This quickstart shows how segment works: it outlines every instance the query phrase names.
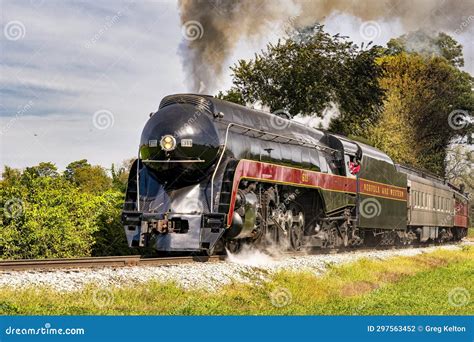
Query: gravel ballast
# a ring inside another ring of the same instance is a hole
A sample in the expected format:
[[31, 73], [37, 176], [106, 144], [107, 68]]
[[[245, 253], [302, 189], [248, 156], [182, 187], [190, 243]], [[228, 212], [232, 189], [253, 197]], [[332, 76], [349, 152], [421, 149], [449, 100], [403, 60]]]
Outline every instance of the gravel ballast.
[[329, 265], [337, 265], [349, 263], [364, 258], [381, 260], [397, 256], [413, 256], [438, 250], [459, 250], [464, 243], [459, 245], [450, 245], [438, 247], [412, 248], [392, 250], [357, 251], [339, 254], [319, 255], [285, 256], [273, 257], [258, 251], [244, 251], [238, 255], [231, 255], [226, 262], [198, 263], [181, 264], [172, 266], [140, 266], [113, 268], [36, 271], [20, 271], [0, 272], [0, 288], [5, 287], [17, 288], [47, 286], [59, 291], [73, 291], [80, 290], [90, 284], [106, 287], [131, 285], [152, 280], [163, 282], [173, 281], [184, 289], [199, 288], [210, 291], [214, 291], [220, 287], [234, 281], [239, 282], [253, 282], [266, 279], [272, 274], [280, 270], [309, 271], [316, 275], [321, 275], [326, 271]]

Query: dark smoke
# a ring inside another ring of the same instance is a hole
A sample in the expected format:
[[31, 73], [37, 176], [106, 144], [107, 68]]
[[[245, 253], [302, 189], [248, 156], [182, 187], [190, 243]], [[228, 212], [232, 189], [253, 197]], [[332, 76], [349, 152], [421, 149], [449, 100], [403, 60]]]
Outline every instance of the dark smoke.
[[179, 5], [184, 38], [181, 49], [187, 74], [191, 79], [193, 91], [204, 92], [213, 88], [222, 72], [223, 65], [229, 55], [234, 49], [240, 38], [245, 37], [259, 36], [269, 22], [282, 19], [285, 15], [283, 9], [276, 1], [268, 0], [255, 1], [239, 0], [180, 0]]
[[[474, 15], [474, 1], [469, 0], [340, 0], [205, 0], [179, 0], [179, 6], [184, 38], [181, 48], [184, 66], [194, 92], [212, 92], [222, 73], [224, 65], [240, 39], [257, 38], [265, 34], [273, 23], [289, 21], [290, 17], [293, 25], [302, 26], [324, 21], [324, 18], [333, 13], [343, 13], [352, 15], [364, 21], [373, 20], [381, 22], [397, 18], [401, 21], [406, 31], [421, 29], [433, 32], [445, 30], [453, 32], [460, 29], [470, 15]], [[470, 26], [471, 33], [474, 22]]]

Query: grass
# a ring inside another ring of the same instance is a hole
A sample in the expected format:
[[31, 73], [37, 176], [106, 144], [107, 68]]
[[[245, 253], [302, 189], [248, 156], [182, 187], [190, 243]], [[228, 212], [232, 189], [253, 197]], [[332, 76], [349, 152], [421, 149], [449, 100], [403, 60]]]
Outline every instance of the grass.
[[200, 290], [184, 291], [174, 284], [151, 282], [122, 288], [100, 289], [91, 286], [79, 292], [59, 293], [47, 288], [12, 289], [3, 287], [0, 292], [0, 314], [7, 315], [64, 315], [102, 314], [115, 315], [375, 315], [379, 314], [410, 315], [474, 315], [474, 298], [467, 300], [468, 296], [474, 297], [474, 247], [465, 247], [461, 250], [441, 250], [412, 257], [397, 257], [387, 260], [373, 260], [363, 259], [353, 263], [331, 268], [324, 276], [320, 277], [307, 273], [281, 272], [275, 275], [271, 281], [255, 285], [236, 283], [211, 293]]
[[468, 233], [468, 238], [472, 240], [473, 238], [474, 240], [474, 227], [470, 227], [472, 228], [469, 228]]

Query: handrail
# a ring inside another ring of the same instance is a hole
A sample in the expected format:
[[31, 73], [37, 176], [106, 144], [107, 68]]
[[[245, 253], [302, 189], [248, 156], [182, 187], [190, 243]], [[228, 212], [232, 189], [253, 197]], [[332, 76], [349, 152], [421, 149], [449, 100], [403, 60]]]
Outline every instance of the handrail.
[[198, 163], [205, 162], [205, 160], [200, 159], [196, 159], [178, 160], [173, 160], [170, 159], [166, 160], [143, 160], [144, 163], [191, 163], [195, 162]]
[[233, 123], [229, 123], [226, 129], [225, 139], [223, 148], [221, 154], [214, 170], [213, 174], [211, 178], [211, 191], [210, 208], [210, 212], [213, 213], [214, 211], [214, 180], [221, 162], [223, 158], [225, 151], [227, 147], [228, 136], [229, 130], [232, 125], [236, 125]]
[[322, 146], [318, 144], [310, 142], [303, 141], [295, 138], [284, 135], [274, 133], [257, 129], [235, 123], [231, 123], [228, 125], [237, 126], [247, 130], [239, 134], [244, 134], [244, 135], [250, 131], [252, 131], [262, 134], [259, 136], [253, 138], [260, 138], [266, 135], [274, 136], [272, 138], [265, 141], [273, 141], [277, 138], [282, 138], [287, 140], [286, 143], [291, 142], [296, 142], [298, 145], [303, 146], [316, 148], [318, 150], [326, 150], [332, 153], [337, 152], [338, 150], [331, 148], [327, 146]]
[[140, 211], [140, 205], [139, 186], [140, 188], [139, 179], [139, 175], [140, 157], [140, 146], [138, 150], [137, 167], [136, 177], [137, 189], [137, 211]]

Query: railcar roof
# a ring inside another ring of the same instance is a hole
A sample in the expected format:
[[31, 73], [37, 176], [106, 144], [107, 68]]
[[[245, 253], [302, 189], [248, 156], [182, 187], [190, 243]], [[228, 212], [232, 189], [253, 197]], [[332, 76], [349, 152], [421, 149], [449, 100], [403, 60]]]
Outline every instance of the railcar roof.
[[396, 164], [396, 167], [399, 172], [407, 173], [409, 179], [420, 182], [426, 184], [437, 184], [437, 187], [441, 187], [447, 190], [452, 190], [459, 196], [461, 196], [467, 200], [467, 195], [461, 192], [461, 189], [453, 184], [447, 181], [443, 178], [425, 170], [420, 170], [407, 165], [400, 164]]

